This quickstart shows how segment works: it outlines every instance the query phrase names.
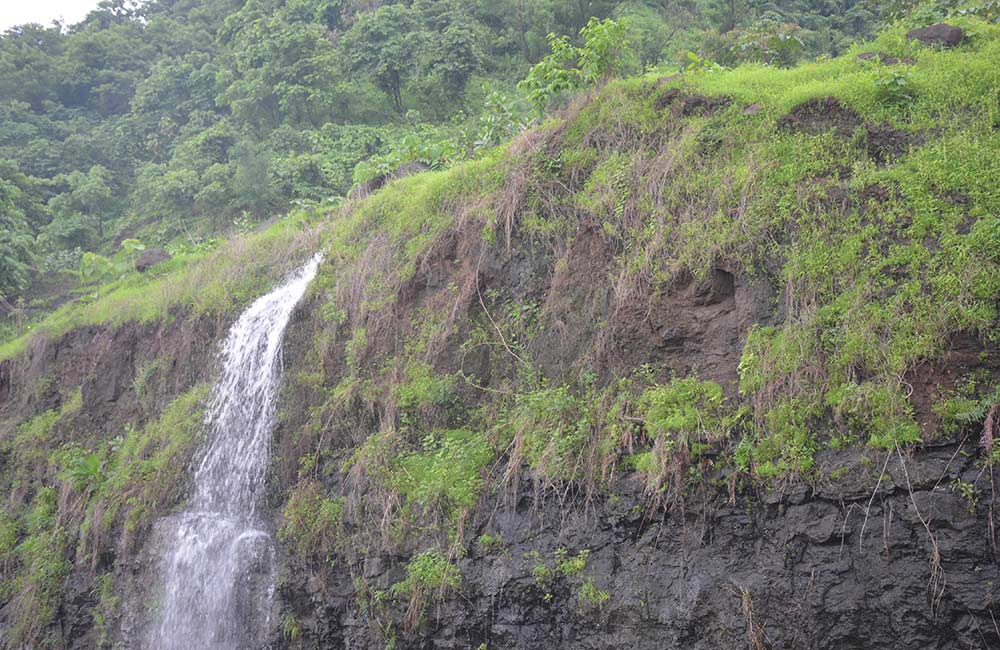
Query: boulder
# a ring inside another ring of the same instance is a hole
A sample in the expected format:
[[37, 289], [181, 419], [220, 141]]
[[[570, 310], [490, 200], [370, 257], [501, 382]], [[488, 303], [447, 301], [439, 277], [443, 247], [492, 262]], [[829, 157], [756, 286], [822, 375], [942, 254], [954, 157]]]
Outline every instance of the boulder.
[[146, 250], [140, 254], [136, 261], [136, 269], [140, 272], [144, 272], [154, 265], [170, 260], [172, 256], [164, 250], [155, 248]]
[[908, 39], [919, 41], [926, 44], [941, 45], [951, 47], [959, 44], [964, 39], [964, 32], [962, 28], [942, 23], [911, 30], [906, 35]]

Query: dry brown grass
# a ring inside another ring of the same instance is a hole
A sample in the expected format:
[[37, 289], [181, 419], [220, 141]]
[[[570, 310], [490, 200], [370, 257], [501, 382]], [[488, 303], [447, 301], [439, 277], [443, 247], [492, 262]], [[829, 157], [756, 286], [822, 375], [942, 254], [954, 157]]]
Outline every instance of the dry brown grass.
[[740, 593], [741, 603], [740, 610], [746, 624], [746, 633], [749, 650], [764, 650], [767, 648], [766, 637], [762, 626], [755, 619], [754, 606], [750, 591], [745, 587], [740, 587]]

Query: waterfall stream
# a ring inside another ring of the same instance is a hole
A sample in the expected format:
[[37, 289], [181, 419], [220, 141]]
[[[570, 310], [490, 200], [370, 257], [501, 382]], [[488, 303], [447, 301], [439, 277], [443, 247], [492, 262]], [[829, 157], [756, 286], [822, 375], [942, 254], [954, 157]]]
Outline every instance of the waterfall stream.
[[167, 549], [161, 569], [164, 587], [161, 622], [153, 631], [151, 646], [157, 650], [242, 650], [262, 647], [270, 627], [274, 586], [274, 546], [260, 511], [281, 372], [281, 351], [284, 332], [292, 313], [315, 274], [321, 257], [317, 255], [271, 292], [255, 301], [232, 326], [221, 348], [222, 371], [205, 416], [207, 440], [194, 476], [194, 491], [185, 511], [168, 519]]

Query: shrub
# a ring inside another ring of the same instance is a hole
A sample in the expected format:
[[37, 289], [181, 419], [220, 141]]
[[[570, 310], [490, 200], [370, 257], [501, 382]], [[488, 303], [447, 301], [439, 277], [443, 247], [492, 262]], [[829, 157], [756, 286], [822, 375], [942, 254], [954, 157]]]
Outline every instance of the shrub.
[[321, 484], [312, 480], [306, 480], [297, 485], [283, 508], [279, 537], [295, 554], [307, 560], [320, 560], [328, 562], [333, 552], [338, 546], [343, 534], [343, 516], [344, 500], [341, 496], [333, 498], [326, 496]]
[[593, 577], [589, 576], [582, 581], [577, 591], [578, 601], [582, 609], [587, 610], [599, 609], [603, 607], [611, 597], [608, 591], [599, 589], [595, 583]]
[[919, 442], [921, 438], [921, 431], [912, 414], [912, 407], [897, 385], [877, 384], [873, 382], [863, 382], [858, 384], [850, 383], [843, 384], [828, 392], [826, 404], [832, 408], [835, 416], [852, 432], [867, 432], [869, 436], [868, 444], [877, 448], [891, 450], [903, 445]]
[[892, 104], [906, 104], [914, 99], [914, 93], [909, 73], [905, 70], [900, 70], [890, 66], [881, 66], [876, 69], [875, 78], [872, 83], [877, 97], [882, 101]]
[[724, 420], [722, 412], [723, 392], [718, 384], [690, 377], [673, 379], [670, 383], [649, 388], [640, 396], [639, 403], [647, 436], [652, 442], [652, 450], [634, 455], [631, 459], [632, 466], [645, 475], [647, 492], [659, 501], [668, 490], [672, 490], [674, 499], [681, 499], [688, 472], [710, 446], [726, 437], [729, 424]]
[[408, 633], [416, 626], [423, 612], [426, 601], [442, 599], [449, 590], [457, 590], [461, 585], [461, 575], [457, 568], [438, 550], [429, 550], [414, 556], [406, 566], [406, 578], [392, 585], [389, 591], [394, 598], [408, 598], [407, 612], [404, 618], [404, 627]]
[[425, 436], [422, 451], [402, 454], [393, 461], [392, 486], [407, 498], [427, 508], [437, 508], [454, 518], [477, 503], [481, 490], [483, 468], [494, 459], [492, 448], [481, 435], [465, 430], [451, 430]]

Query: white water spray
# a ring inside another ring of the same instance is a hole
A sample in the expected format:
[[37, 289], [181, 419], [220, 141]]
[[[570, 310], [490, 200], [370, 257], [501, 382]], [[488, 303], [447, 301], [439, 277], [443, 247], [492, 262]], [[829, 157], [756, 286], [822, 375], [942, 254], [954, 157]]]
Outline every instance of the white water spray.
[[274, 581], [274, 546], [267, 527], [258, 513], [268, 464], [270, 437], [275, 419], [275, 405], [281, 373], [281, 350], [284, 332], [292, 313], [315, 274], [320, 260], [317, 254], [282, 285], [253, 303], [231, 328], [221, 350], [222, 372], [206, 414], [207, 443], [194, 476], [194, 493], [184, 513], [170, 519], [169, 547], [162, 566], [165, 588], [161, 624], [152, 632], [151, 647], [157, 650], [243, 650], [263, 647], [271, 622]]

